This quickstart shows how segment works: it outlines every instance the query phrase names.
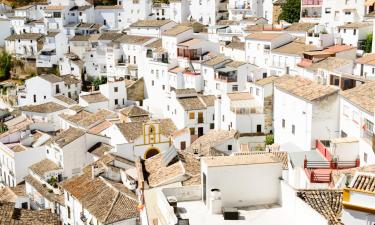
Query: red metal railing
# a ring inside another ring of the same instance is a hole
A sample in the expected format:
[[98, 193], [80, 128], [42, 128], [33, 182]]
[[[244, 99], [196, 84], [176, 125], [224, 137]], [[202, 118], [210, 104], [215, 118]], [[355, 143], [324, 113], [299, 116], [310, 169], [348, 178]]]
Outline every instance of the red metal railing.
[[332, 172], [326, 173], [320, 173], [316, 171], [307, 169], [305, 169], [306, 174], [311, 183], [330, 183], [332, 180]]
[[316, 149], [329, 161], [331, 161], [333, 159], [331, 153], [329, 151], [320, 140], [316, 140]]

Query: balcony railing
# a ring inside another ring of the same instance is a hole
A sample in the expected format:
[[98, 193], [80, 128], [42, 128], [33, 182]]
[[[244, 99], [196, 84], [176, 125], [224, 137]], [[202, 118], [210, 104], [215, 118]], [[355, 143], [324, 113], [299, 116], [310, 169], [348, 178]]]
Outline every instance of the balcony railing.
[[330, 183], [332, 180], [332, 174], [331, 172], [327, 173], [315, 171], [313, 170], [305, 169], [306, 174], [311, 184], [312, 183]]
[[317, 5], [322, 5], [323, 0], [302, 0], [302, 6]]

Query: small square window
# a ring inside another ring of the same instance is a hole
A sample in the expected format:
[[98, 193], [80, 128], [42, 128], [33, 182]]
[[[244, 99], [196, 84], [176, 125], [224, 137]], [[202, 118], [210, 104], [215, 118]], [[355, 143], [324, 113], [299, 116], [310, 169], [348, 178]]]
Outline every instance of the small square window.
[[189, 112], [189, 119], [194, 119], [195, 117], [195, 113], [193, 112]]
[[118, 87], [114, 87], [114, 92], [118, 92]]
[[190, 132], [190, 135], [195, 135], [195, 128], [189, 128]]
[[228, 145], [227, 147], [228, 151], [231, 151], [232, 149], [232, 145]]

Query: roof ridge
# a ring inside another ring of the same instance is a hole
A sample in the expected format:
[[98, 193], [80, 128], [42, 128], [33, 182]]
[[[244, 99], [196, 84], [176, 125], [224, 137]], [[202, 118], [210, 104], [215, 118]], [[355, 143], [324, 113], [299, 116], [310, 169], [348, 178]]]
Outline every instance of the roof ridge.
[[[105, 217], [104, 222], [106, 222], [113, 209], [115, 204], [119, 198], [120, 196], [120, 192], [117, 190], [115, 190], [117, 193], [116, 197], [112, 203], [110, 209], [109, 208], [108, 213]], [[115, 188], [111, 185], [110, 186], [111, 188]]]

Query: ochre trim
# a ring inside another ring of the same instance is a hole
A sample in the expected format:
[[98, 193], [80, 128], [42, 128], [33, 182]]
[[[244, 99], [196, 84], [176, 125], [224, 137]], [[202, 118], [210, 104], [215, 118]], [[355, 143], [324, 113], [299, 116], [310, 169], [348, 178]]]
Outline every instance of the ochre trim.
[[362, 212], [368, 213], [375, 214], [375, 208], [371, 208], [355, 205], [351, 204], [347, 202], [343, 201], [343, 206], [345, 209], [349, 209]]

